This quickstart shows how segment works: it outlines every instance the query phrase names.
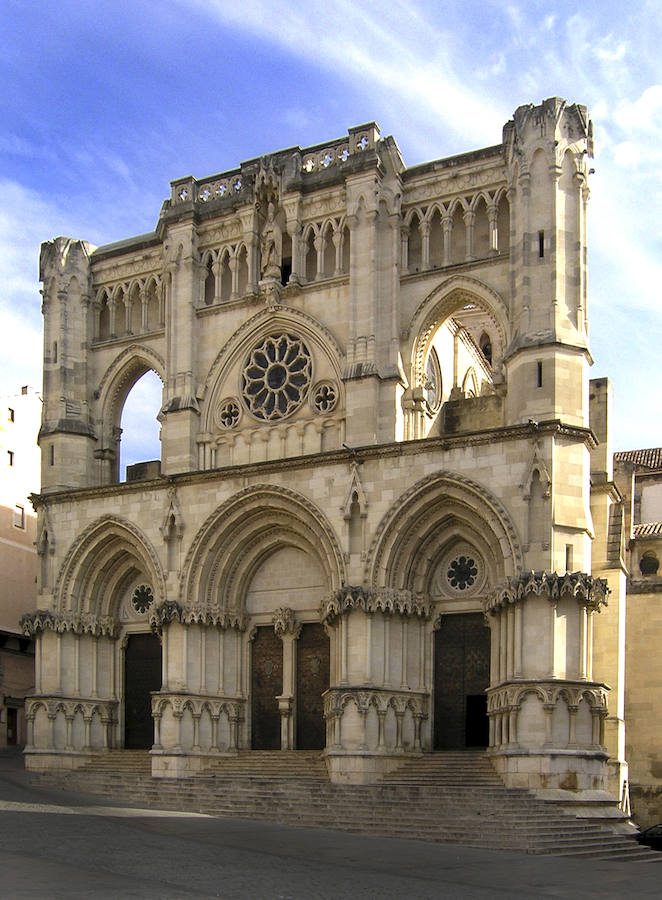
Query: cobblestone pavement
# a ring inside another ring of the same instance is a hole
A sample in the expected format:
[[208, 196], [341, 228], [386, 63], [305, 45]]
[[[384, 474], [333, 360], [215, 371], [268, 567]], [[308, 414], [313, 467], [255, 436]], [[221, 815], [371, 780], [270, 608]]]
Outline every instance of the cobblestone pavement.
[[662, 868], [654, 863], [581, 861], [360, 836], [337, 832], [106, 805], [101, 806], [88, 798], [29, 787], [18, 753], [0, 752], [0, 898], [174, 898], [249, 898], [253, 900], [334, 900], [350, 898], [385, 900], [408, 898], [583, 898], [661, 897]]

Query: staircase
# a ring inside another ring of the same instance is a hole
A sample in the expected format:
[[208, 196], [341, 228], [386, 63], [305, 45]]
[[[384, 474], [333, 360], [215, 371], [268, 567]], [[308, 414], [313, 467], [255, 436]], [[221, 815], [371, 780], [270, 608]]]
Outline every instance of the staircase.
[[351, 832], [539, 854], [662, 862], [662, 855], [637, 844], [633, 837], [615, 833], [600, 823], [579, 819], [552, 803], [541, 801], [525, 790], [507, 789], [494, 771], [488, 758], [480, 751], [435, 753], [409, 761], [374, 785], [341, 785], [329, 783], [325, 762], [319, 753], [303, 751], [244, 751], [233, 757], [218, 757], [198, 776], [176, 779], [152, 779], [150, 754], [145, 751], [112, 751], [94, 758], [80, 770], [32, 775], [34, 783], [79, 791], [127, 805], [207, 813], [211, 815], [256, 819], [283, 824], [336, 829]]

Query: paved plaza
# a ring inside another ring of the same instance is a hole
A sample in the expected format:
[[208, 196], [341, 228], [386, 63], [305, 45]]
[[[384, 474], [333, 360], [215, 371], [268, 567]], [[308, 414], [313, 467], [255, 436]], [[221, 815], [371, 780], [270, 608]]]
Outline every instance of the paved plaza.
[[332, 831], [280, 826], [246, 821], [97, 804], [89, 798], [30, 787], [19, 754], [5, 751], [0, 752], [0, 896], [4, 898], [160, 898], [249, 898], [253, 900], [333, 900], [340, 898], [399, 898], [588, 898], [659, 897], [662, 870], [658, 864], [568, 860], [362, 836]]

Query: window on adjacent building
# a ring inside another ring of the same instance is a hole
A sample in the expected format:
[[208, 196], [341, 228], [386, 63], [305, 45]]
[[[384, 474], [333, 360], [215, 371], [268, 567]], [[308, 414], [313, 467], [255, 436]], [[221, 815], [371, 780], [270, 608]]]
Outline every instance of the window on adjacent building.
[[14, 526], [21, 529], [25, 529], [25, 515], [24, 506], [17, 504], [14, 509], [14, 513], [13, 522]]

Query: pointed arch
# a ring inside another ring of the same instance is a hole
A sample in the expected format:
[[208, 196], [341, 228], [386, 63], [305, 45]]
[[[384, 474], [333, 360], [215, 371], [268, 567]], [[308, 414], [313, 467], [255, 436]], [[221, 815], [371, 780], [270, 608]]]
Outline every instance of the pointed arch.
[[209, 517], [194, 539], [183, 567], [180, 583], [180, 602], [185, 609], [198, 612], [211, 611], [233, 613], [241, 618], [245, 610], [246, 594], [254, 573], [270, 555], [286, 547], [295, 547], [315, 559], [324, 575], [329, 591], [337, 590], [345, 581], [345, 563], [339, 542], [331, 525], [318, 507], [298, 492], [272, 485], [262, 484], [249, 487], [232, 496]]
[[291, 307], [281, 307], [275, 312], [264, 309], [243, 324], [228, 341], [214, 360], [207, 376], [202, 396], [204, 401], [200, 425], [203, 432], [213, 431], [214, 404], [228, 372], [238, 361], [246, 356], [257, 340], [281, 329], [285, 331], [294, 331], [307, 341], [328, 359], [338, 383], [342, 384], [341, 378], [343, 354], [340, 344], [334, 335], [316, 319], [306, 313]]
[[515, 524], [500, 500], [478, 482], [451, 472], [440, 472], [420, 480], [396, 501], [377, 527], [366, 561], [365, 582], [374, 587], [387, 587], [420, 593], [428, 591], [431, 574], [443, 549], [459, 539], [475, 545], [482, 553], [490, 581], [496, 583], [521, 571], [523, 563], [522, 547]]
[[[488, 314], [501, 348], [507, 347], [509, 333], [508, 312], [505, 302], [497, 292], [478, 280], [466, 276], [456, 275], [440, 283], [420, 304], [413, 317], [409, 332], [411, 369], [410, 384], [424, 385], [425, 375], [425, 363], [431, 342], [438, 327], [458, 310], [468, 304], [473, 304]], [[492, 363], [493, 370], [498, 370], [501, 360], [495, 357]]]
[[77, 537], [67, 553], [56, 582], [54, 593], [56, 609], [62, 614], [67, 613], [75, 617], [107, 618], [117, 621], [122, 591], [132, 579], [142, 578], [150, 582], [157, 604], [166, 600], [166, 584], [162, 566], [157, 553], [144, 533], [130, 522], [115, 516], [105, 516], [94, 521]]

